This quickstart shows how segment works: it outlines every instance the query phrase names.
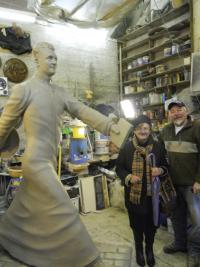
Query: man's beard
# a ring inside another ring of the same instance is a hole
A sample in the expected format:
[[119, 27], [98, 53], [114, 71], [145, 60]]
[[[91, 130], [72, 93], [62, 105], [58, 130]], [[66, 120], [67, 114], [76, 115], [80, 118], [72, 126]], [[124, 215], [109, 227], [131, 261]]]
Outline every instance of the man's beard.
[[186, 121], [186, 119], [178, 119], [174, 120], [174, 122], [175, 126], [179, 126], [177, 127], [184, 125]]

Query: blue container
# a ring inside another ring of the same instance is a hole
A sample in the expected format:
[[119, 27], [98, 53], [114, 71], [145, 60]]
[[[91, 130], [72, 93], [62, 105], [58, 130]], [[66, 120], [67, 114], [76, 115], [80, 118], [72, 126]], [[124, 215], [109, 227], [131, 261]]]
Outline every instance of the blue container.
[[86, 163], [88, 161], [87, 146], [87, 140], [86, 138], [84, 139], [71, 138], [70, 143], [70, 162], [75, 164], [79, 164]]

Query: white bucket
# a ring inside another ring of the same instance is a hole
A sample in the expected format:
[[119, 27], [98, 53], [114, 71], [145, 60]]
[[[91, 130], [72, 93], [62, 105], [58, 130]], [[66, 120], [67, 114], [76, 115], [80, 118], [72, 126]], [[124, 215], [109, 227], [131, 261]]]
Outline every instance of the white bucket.
[[95, 132], [95, 154], [101, 155], [104, 154], [109, 154], [109, 137], [102, 134], [96, 131]]

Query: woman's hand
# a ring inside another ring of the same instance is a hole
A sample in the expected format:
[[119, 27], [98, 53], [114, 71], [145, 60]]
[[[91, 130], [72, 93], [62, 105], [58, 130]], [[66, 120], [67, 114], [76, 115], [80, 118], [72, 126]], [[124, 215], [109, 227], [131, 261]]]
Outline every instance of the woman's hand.
[[141, 179], [141, 178], [135, 175], [131, 175], [130, 179], [130, 183], [133, 184], [134, 184], [138, 183]]
[[194, 194], [199, 194], [200, 192], [200, 183], [196, 182], [195, 182], [193, 186], [193, 190]]
[[152, 168], [151, 169], [152, 173], [152, 177], [154, 177], [162, 175], [163, 171], [163, 169], [162, 168], [154, 167]]

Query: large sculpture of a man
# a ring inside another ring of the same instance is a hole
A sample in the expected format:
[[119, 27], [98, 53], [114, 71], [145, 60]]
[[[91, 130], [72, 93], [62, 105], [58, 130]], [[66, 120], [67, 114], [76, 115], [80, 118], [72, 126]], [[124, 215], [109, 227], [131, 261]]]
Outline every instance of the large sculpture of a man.
[[99, 253], [79, 217], [78, 213], [72, 204], [67, 194], [57, 176], [56, 168], [57, 164], [57, 153], [60, 136], [61, 115], [66, 111], [104, 134], [108, 134], [112, 131], [117, 132], [118, 130], [115, 124], [106, 117], [94, 110], [86, 106], [74, 98], [70, 96], [66, 89], [56, 86], [51, 83], [51, 78], [55, 73], [57, 62], [57, 58], [53, 46], [48, 43], [39, 43], [35, 48], [33, 52], [37, 63], [37, 68], [36, 72], [32, 78], [25, 82], [15, 86], [0, 119], [0, 147], [2, 147], [13, 127], [18, 123], [21, 117], [23, 120], [26, 137], [26, 146], [22, 164], [23, 175], [24, 179], [16, 196], [12, 204], [3, 217], [0, 223], [0, 243], [11, 255], [25, 263], [32, 266], [43, 267], [74, 267], [93, 266], [98, 258]]

